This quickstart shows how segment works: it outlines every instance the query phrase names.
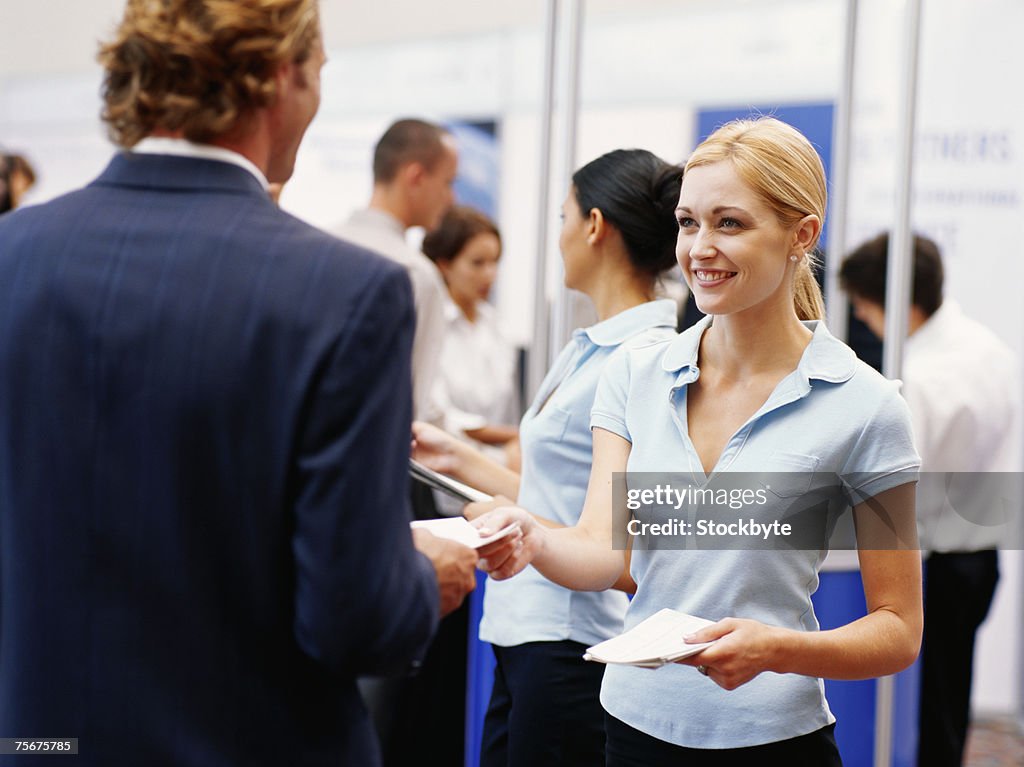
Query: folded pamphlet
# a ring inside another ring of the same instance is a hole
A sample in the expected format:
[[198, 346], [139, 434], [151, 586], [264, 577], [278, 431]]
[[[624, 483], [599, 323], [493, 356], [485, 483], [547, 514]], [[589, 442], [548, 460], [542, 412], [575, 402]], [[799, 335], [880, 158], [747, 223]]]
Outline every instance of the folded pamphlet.
[[685, 642], [684, 637], [715, 622], [665, 608], [646, 619], [624, 633], [588, 648], [583, 657], [587, 660], [609, 664], [629, 665], [647, 668], [657, 668], [697, 653], [711, 646], [713, 642], [693, 644]]

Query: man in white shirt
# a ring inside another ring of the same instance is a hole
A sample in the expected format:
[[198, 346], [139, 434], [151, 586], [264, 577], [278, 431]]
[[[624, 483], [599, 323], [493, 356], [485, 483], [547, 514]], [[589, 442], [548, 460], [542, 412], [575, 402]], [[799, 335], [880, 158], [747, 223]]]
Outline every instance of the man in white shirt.
[[[376, 143], [373, 161], [374, 187], [368, 208], [354, 212], [345, 224], [334, 231], [339, 237], [374, 251], [404, 266], [412, 284], [416, 314], [416, 326], [412, 349], [413, 407], [414, 419], [440, 424], [444, 413], [433, 393], [443, 347], [445, 328], [444, 308], [447, 292], [438, 269], [424, 254], [406, 242], [406, 232], [411, 227], [435, 228], [452, 204], [458, 157], [454, 137], [438, 125], [420, 119], [402, 119], [393, 123]], [[425, 752], [439, 764], [461, 764], [463, 755], [468, 609], [464, 606], [443, 620], [425, 661], [415, 677], [363, 678], [359, 683], [380, 737], [385, 767], [420, 763]], [[420, 520], [439, 516], [430, 488], [413, 482], [411, 489], [413, 513]]]
[[406, 241], [406, 230], [419, 226], [428, 231], [436, 227], [453, 202], [452, 186], [456, 177], [458, 157], [454, 137], [440, 126], [422, 120], [409, 118], [396, 121], [386, 130], [376, 145], [373, 163], [374, 187], [368, 208], [354, 212], [346, 223], [335, 231], [338, 236], [384, 255], [405, 267], [412, 283], [417, 316], [412, 358], [415, 419], [439, 423], [442, 415], [431, 394], [442, 348], [445, 329], [444, 308], [446, 292], [439, 272], [430, 260]]
[[[922, 458], [922, 479], [917, 497], [921, 545], [927, 552], [925, 575], [925, 621], [922, 657], [918, 764], [922, 767], [961, 765], [968, 724], [975, 632], [988, 613], [998, 578], [997, 549], [1007, 529], [999, 520], [1005, 495], [1000, 487], [1012, 473], [1019, 469], [1019, 382], [1016, 356], [990, 329], [963, 314], [953, 301], [942, 299], [943, 269], [937, 245], [924, 237], [914, 237], [913, 295], [904, 362], [904, 395], [911, 410], [916, 446]], [[884, 234], [860, 246], [842, 263], [841, 278], [857, 317], [880, 339], [884, 336], [886, 267], [889, 235]]]

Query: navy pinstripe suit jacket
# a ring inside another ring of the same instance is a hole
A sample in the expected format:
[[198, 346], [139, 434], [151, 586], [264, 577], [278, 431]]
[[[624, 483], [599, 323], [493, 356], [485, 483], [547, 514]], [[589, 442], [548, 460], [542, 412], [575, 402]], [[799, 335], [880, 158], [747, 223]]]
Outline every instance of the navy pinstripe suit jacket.
[[274, 207], [254, 177], [232, 164], [181, 157], [121, 154], [89, 187], [0, 220], [0, 737], [78, 737], [82, 765], [374, 765], [378, 749], [353, 680], [357, 675], [401, 668], [425, 651], [440, 611], [433, 567], [410, 542], [407, 467], [411, 406], [409, 361], [413, 326], [412, 291], [402, 268], [305, 224]]

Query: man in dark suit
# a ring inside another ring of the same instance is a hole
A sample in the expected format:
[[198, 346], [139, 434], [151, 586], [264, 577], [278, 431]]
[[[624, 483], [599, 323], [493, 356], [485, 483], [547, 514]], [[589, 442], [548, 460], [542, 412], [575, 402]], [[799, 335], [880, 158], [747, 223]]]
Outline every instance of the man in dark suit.
[[476, 555], [468, 548], [409, 531], [407, 463], [411, 417], [410, 352], [414, 323], [410, 285], [402, 267], [335, 239], [278, 210], [264, 186], [290, 177], [299, 143], [318, 106], [322, 49], [316, 0], [205, 3], [130, 1], [115, 39], [103, 48], [105, 119], [124, 152], [89, 187], [0, 220], [0, 737], [79, 738], [79, 765], [374, 765], [379, 751], [355, 685], [356, 675], [406, 668], [423, 654], [442, 612], [453, 609], [472, 586]]

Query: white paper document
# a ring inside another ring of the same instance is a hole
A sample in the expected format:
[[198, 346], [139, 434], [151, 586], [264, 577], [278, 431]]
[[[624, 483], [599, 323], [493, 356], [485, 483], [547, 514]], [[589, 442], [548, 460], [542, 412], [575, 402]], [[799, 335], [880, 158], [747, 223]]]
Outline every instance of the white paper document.
[[621, 664], [649, 668], [656, 668], [697, 653], [714, 643], [687, 644], [683, 637], [715, 622], [665, 608], [620, 635], [590, 647], [583, 656], [585, 660], [611, 664]]
[[478, 548], [503, 538], [519, 528], [518, 523], [513, 522], [496, 532], [486, 537], [481, 537], [476, 527], [462, 517], [453, 517], [437, 519], [412, 521], [410, 525], [414, 528], [423, 528], [437, 537], [450, 539], [472, 548]]

